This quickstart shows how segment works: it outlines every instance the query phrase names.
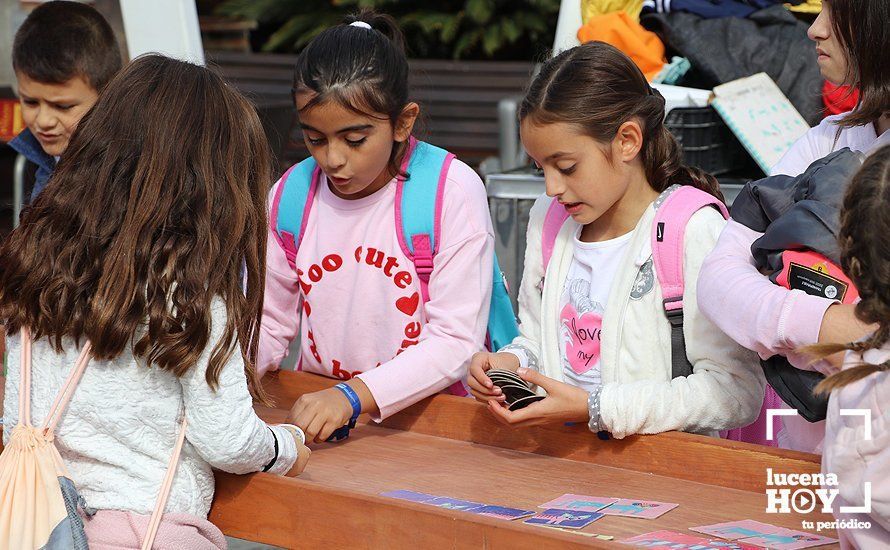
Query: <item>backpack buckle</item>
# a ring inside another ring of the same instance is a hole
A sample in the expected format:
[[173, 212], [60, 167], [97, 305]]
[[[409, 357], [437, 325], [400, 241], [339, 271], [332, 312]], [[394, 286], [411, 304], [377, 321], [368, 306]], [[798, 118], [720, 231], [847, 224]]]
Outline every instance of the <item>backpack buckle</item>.
[[665, 310], [665, 314], [672, 327], [683, 326], [683, 296], [668, 298], [663, 300], [663, 305]]
[[415, 268], [418, 275], [422, 276], [426, 275], [428, 279], [428, 275], [432, 273], [433, 269], [433, 258], [430, 256], [425, 255], [421, 256], [415, 256], [414, 261]]

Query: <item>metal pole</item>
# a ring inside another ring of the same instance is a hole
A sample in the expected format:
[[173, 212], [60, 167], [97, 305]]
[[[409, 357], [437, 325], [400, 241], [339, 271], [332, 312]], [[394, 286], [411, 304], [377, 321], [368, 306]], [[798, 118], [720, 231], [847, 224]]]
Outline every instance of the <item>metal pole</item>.
[[18, 154], [15, 159], [13, 175], [13, 228], [18, 226], [24, 200], [24, 176], [26, 163], [26, 159], [23, 155]]

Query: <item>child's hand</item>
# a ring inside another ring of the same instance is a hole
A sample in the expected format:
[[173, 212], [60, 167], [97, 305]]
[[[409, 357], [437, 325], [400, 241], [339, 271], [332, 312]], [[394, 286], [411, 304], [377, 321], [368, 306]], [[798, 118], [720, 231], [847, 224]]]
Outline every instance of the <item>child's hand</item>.
[[467, 382], [472, 394], [478, 401], [485, 402], [493, 400], [500, 402], [505, 400], [502, 390], [494, 385], [485, 373], [491, 369], [499, 369], [515, 371], [520, 367], [519, 359], [516, 355], [509, 353], [495, 353], [481, 352], [474, 355], [470, 364]]
[[292, 467], [288, 472], [284, 474], [287, 477], [296, 477], [304, 470], [309, 460], [312, 451], [305, 445], [305, 435], [299, 427], [283, 424], [281, 426], [290, 432], [294, 439], [297, 450], [297, 459]]
[[508, 425], [520, 427], [569, 422], [586, 422], [590, 419], [587, 407], [588, 393], [580, 388], [551, 379], [531, 369], [518, 369], [517, 373], [523, 380], [543, 388], [547, 393], [546, 398], [531, 404], [524, 408], [512, 412], [502, 404], [494, 401], [488, 401], [488, 407], [491, 413], [499, 420]]
[[287, 477], [296, 477], [304, 470], [309, 460], [312, 451], [298, 440], [296, 440], [298, 453], [297, 459], [293, 466], [285, 475]]
[[288, 415], [287, 422], [297, 425], [305, 432], [307, 442], [313, 441], [317, 443], [324, 442], [337, 429], [347, 424], [353, 413], [352, 407], [343, 393], [334, 387], [324, 390], [302, 395], [296, 402]]

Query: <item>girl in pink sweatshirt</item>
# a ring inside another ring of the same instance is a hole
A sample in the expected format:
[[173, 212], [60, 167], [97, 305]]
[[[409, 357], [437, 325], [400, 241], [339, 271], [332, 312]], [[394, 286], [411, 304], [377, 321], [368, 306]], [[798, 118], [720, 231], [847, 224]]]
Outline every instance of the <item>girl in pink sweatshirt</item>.
[[[406, 176], [403, 160], [415, 150], [416, 142], [410, 135], [420, 107], [408, 98], [408, 66], [398, 29], [390, 17], [363, 12], [352, 24], [335, 26], [318, 35], [301, 54], [295, 67], [295, 102], [307, 147], [321, 172], [295, 257], [290, 263], [275, 227], [269, 227], [266, 282], [258, 364], [261, 373], [278, 367], [291, 340], [300, 335], [299, 369], [342, 380], [341, 386], [301, 396], [291, 411], [290, 420], [305, 430], [308, 438], [323, 442], [361, 410], [377, 421], [460, 381], [471, 356], [484, 347], [492, 282], [493, 234], [484, 186], [474, 170], [454, 159], [445, 173], [434, 264], [428, 283], [428, 302], [413, 263], [400, 240], [395, 209], [401, 198], [399, 180]], [[280, 180], [269, 195], [275, 212], [275, 198], [281, 185]]]
[[869, 158], [853, 179], [845, 199], [840, 240], [842, 265], [860, 292], [861, 300], [855, 307], [856, 317], [878, 328], [869, 336], [853, 344], [816, 346], [821, 355], [848, 350], [842, 370], [823, 381], [816, 391], [831, 391], [822, 464], [822, 473], [837, 475], [837, 486], [825, 488], [838, 490], [839, 494], [833, 504], [833, 510], [838, 521], [842, 548], [887, 548], [890, 544], [890, 242], [886, 237], [890, 229], [890, 214], [887, 209], [890, 198], [890, 146], [885, 146]]
[[[826, 370], [827, 364], [811, 366], [811, 358], [795, 353], [796, 348], [817, 343], [842, 343], [861, 338], [869, 329], [853, 316], [853, 307], [775, 285], [755, 268], [750, 246], [761, 234], [731, 220], [702, 266], [698, 286], [699, 305], [703, 313], [738, 343], [758, 353], [765, 359], [777, 354], [785, 356], [797, 368]], [[885, 53], [890, 47], [890, 28], [883, 23], [890, 15], [887, 0], [834, 0], [823, 3], [823, 10], [809, 30], [809, 36], [815, 42], [819, 65], [824, 78], [836, 84], [850, 84], [860, 89], [860, 100], [855, 110], [840, 116], [829, 117], [798, 140], [772, 170], [770, 174], [799, 175], [813, 162], [841, 148], [848, 147], [855, 151], [867, 152], [890, 140], [890, 73], [886, 69]], [[824, 422], [811, 424], [798, 417], [783, 417], [784, 429], [779, 432], [779, 446], [810, 452], [819, 452], [824, 432]], [[766, 408], [780, 405], [782, 400], [768, 387]], [[762, 416], [756, 424], [766, 422]]]

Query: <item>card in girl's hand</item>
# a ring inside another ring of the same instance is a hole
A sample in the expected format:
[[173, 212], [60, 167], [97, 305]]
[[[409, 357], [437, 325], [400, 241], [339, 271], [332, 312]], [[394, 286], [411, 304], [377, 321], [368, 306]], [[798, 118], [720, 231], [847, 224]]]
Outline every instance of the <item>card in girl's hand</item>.
[[770, 535], [785, 530], [782, 528], [752, 520], [742, 520], [697, 527], [689, 527], [690, 530], [709, 535], [730, 540], [735, 540], [764, 535]]
[[769, 548], [775, 550], [796, 550], [836, 543], [838, 540], [814, 534], [780, 528], [779, 532], [742, 539], [738, 541], [748, 544]]
[[475, 502], [445, 497], [436, 497], [423, 503], [456, 511], [472, 511], [472, 510], [483, 506], [483, 504]]
[[620, 499], [599, 511], [605, 515], [611, 515], [649, 519], [654, 519], [677, 507], [679, 504], [629, 499]]
[[534, 515], [535, 511], [524, 510], [498, 506], [494, 505], [486, 505], [470, 510], [470, 513], [508, 520], [512, 520]]
[[381, 496], [421, 503], [427, 503], [431, 500], [438, 498], [433, 495], [406, 490], [396, 490], [383, 493], [381, 493]]
[[618, 542], [628, 545], [645, 547], [650, 550], [683, 550], [687, 549], [704, 550], [759, 550], [758, 547], [734, 541], [725, 541], [711, 540], [700, 537], [666, 530], [662, 530], [633, 537]]
[[540, 508], [555, 508], [572, 510], [586, 512], [595, 512], [618, 501], [620, 499], [570, 494], [564, 494], [562, 496], [538, 506]]
[[573, 510], [559, 509], [548, 509], [530, 518], [526, 519], [523, 523], [537, 525], [574, 529], [580, 529], [588, 525], [599, 518], [603, 517], [603, 514], [592, 512], [585, 512]]

